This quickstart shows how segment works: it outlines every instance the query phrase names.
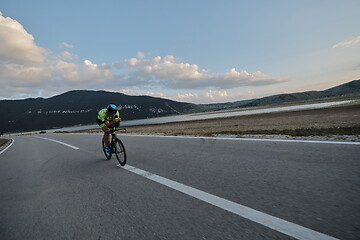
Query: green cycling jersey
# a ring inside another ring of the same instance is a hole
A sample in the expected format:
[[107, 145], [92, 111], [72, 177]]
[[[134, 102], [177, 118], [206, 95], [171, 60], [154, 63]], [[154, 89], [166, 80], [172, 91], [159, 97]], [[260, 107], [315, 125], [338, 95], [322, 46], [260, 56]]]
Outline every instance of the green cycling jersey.
[[107, 108], [103, 109], [98, 112], [97, 121], [97, 122], [102, 129], [103, 126], [107, 126], [105, 124], [106, 121], [112, 121], [112, 120], [120, 118], [120, 115], [118, 110], [115, 115], [109, 116], [107, 112]]

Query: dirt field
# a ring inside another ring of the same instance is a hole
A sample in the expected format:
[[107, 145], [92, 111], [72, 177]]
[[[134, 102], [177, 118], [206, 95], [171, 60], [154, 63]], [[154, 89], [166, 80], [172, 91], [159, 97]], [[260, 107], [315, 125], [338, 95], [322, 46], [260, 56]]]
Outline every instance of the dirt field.
[[0, 151], [3, 147], [7, 146], [6, 145], [9, 141], [10, 140], [4, 139], [0, 139]]
[[309, 110], [289, 112], [273, 113], [244, 116], [185, 122], [141, 126], [127, 127], [127, 133], [138, 134], [184, 135], [208, 136], [231, 135], [235, 135], [238, 137], [245, 135], [261, 134], [272, 135], [276, 134], [294, 136], [317, 136], [340, 135], [360, 135], [360, 103], [357, 104], [323, 109]]

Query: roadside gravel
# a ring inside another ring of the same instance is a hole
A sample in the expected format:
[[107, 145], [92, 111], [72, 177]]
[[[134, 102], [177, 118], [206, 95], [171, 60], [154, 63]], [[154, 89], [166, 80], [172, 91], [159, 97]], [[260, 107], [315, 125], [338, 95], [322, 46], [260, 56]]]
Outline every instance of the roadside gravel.
[[215, 137], [227, 137], [231, 138], [232, 137], [243, 138], [247, 138], [268, 139], [278, 139], [297, 140], [301, 140], [322, 141], [335, 141], [356, 142], [360, 142], [360, 135], [339, 135], [319, 136], [300, 136], [296, 137], [287, 135], [266, 135], [261, 134], [257, 135], [243, 135], [239, 136], [235, 135], [218, 135]]
[[171, 123], [151, 125], [135, 126], [127, 127], [127, 133], [133, 134], [162, 135], [177, 135], [196, 136], [219, 137], [264, 138], [311, 140], [328, 141], [339, 141], [360, 142], [360, 103], [355, 105], [332, 107], [328, 108], [286, 112], [278, 113], [273, 113], [234, 117]]

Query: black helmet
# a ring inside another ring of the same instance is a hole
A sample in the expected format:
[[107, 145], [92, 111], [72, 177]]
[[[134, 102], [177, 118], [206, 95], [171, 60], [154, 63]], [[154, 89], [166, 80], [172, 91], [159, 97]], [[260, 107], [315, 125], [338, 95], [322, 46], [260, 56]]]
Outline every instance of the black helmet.
[[107, 107], [107, 112], [111, 114], [116, 114], [116, 113], [118, 110], [116, 106], [117, 105], [111, 104], [110, 103]]

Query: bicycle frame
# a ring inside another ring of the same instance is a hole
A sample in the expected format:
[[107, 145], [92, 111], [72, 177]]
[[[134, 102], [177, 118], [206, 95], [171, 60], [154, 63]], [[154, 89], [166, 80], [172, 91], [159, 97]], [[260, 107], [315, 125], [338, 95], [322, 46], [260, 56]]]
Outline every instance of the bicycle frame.
[[125, 131], [126, 133], [126, 128], [121, 128], [113, 127], [115, 128], [110, 128], [110, 134], [111, 136], [110, 145], [112, 149], [114, 145], [112, 144], [115, 144], [117, 136], [116, 137], [117, 132], [121, 131]]
[[[124, 128], [118, 129], [115, 127], [116, 128], [111, 128], [110, 131], [111, 136], [110, 145], [111, 150], [110, 152], [106, 152], [103, 148], [104, 153], [107, 159], [110, 160], [113, 153], [116, 157], [120, 165], [123, 166], [126, 164], [126, 152], [123, 144], [121, 140], [117, 137], [116, 133], [121, 130], [126, 131], [126, 129]], [[104, 138], [103, 140], [103, 147], [104, 149]]]
[[111, 152], [114, 153], [115, 149], [114, 151], [114, 147], [116, 147], [116, 141], [115, 141], [117, 137], [116, 136], [116, 130], [115, 132], [111, 132], [111, 138], [110, 142]]

